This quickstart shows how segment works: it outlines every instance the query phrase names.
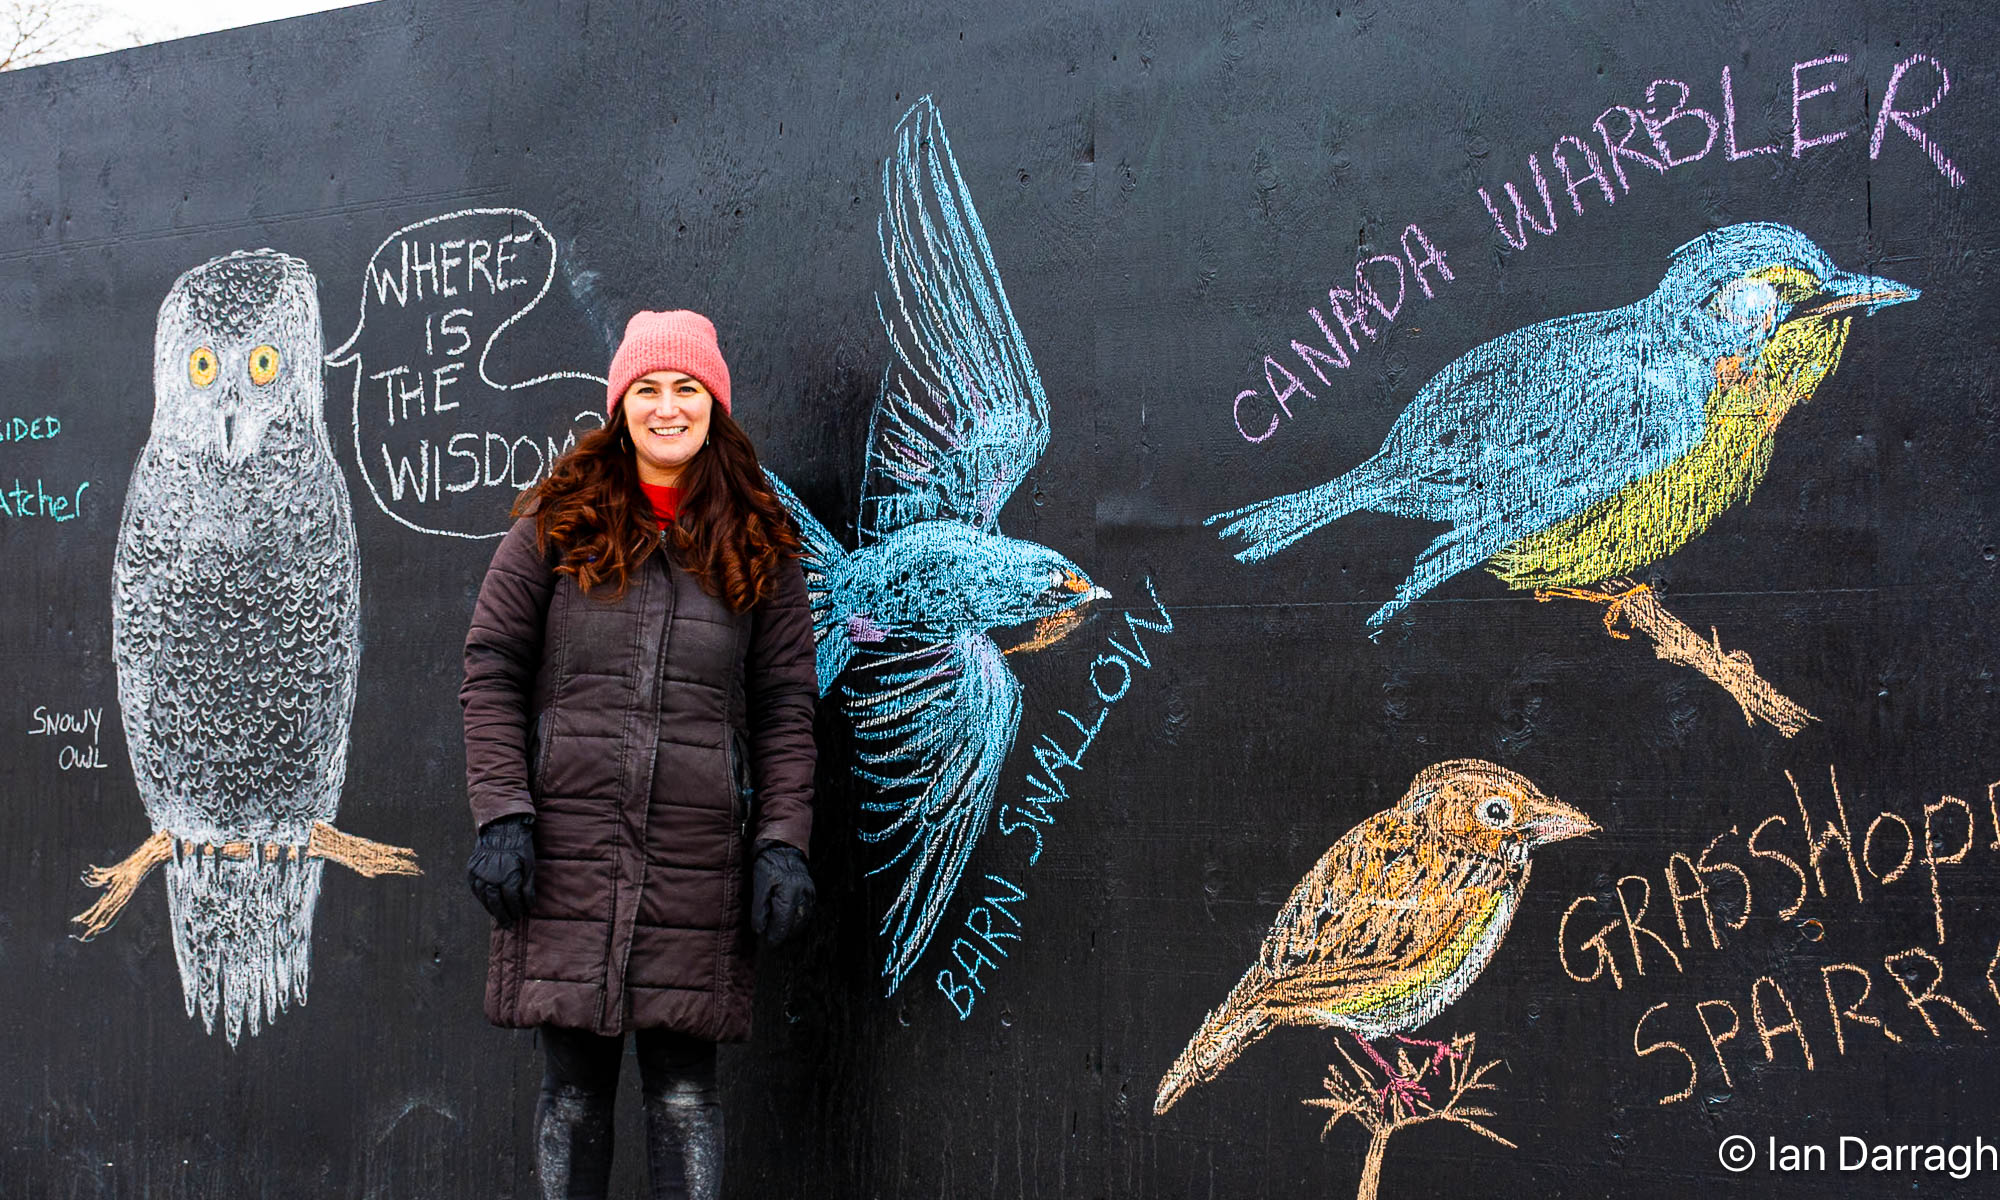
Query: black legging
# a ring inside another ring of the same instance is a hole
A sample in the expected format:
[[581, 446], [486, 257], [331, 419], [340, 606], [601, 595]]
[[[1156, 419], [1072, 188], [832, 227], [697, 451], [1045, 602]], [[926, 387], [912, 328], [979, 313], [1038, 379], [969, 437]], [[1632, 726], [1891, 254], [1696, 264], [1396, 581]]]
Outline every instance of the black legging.
[[[547, 1059], [537, 1114], [537, 1164], [546, 1200], [596, 1200], [606, 1195], [612, 1157], [612, 1113], [623, 1054], [624, 1038], [544, 1025], [539, 1029]], [[651, 1196], [656, 1200], [706, 1200], [720, 1193], [721, 1125], [716, 1083], [716, 1048], [713, 1042], [662, 1029], [641, 1029], [634, 1034], [647, 1119], [647, 1144]]]

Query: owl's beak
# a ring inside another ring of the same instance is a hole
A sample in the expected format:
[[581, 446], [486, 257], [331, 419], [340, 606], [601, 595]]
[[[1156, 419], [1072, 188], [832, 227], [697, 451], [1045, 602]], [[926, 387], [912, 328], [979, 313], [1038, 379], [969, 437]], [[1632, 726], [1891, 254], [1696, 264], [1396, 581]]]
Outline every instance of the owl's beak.
[[231, 462], [242, 462], [256, 452], [262, 427], [254, 415], [244, 413], [232, 395], [224, 395], [216, 408], [218, 445], [224, 458]]

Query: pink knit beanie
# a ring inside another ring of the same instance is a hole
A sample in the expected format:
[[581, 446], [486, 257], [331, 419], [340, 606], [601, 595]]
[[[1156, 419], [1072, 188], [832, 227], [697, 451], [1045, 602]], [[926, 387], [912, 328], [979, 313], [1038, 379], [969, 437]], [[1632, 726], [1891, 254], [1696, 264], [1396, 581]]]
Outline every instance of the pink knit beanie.
[[607, 384], [607, 414], [615, 407], [633, 381], [654, 371], [669, 370], [683, 372], [702, 383], [726, 412], [730, 410], [730, 382], [728, 369], [717, 344], [715, 328], [708, 318], [691, 310], [639, 311], [631, 317], [609, 368]]

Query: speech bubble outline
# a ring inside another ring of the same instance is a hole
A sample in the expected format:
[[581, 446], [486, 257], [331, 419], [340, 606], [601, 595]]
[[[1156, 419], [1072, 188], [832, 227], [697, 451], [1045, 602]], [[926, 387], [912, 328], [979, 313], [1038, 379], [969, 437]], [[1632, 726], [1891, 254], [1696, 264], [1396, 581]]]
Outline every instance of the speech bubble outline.
[[[498, 392], [518, 391], [552, 381], [571, 379], [607, 384], [604, 377], [577, 371], [551, 371], [523, 381], [504, 385], [489, 376], [486, 361], [495, 343], [505, 331], [532, 311], [548, 293], [556, 273], [559, 249], [555, 240], [540, 219], [527, 210], [510, 207], [476, 207], [433, 216], [400, 228], [384, 238], [366, 259], [370, 269], [389, 246], [425, 227], [467, 217], [494, 216], [525, 219], [548, 252], [548, 268], [538, 290], [523, 306], [499, 322], [487, 337], [478, 357], [476, 370], [481, 383]], [[473, 540], [488, 540], [504, 536], [505, 529], [482, 534], [431, 528], [412, 521], [389, 507], [369, 470], [361, 442], [360, 395], [365, 371], [361, 353], [356, 347], [365, 332], [369, 306], [370, 271], [365, 268], [361, 282], [361, 299], [355, 329], [341, 345], [323, 357], [327, 368], [354, 366], [354, 384], [351, 392], [350, 421], [357, 467], [378, 509], [395, 521], [415, 532]]]

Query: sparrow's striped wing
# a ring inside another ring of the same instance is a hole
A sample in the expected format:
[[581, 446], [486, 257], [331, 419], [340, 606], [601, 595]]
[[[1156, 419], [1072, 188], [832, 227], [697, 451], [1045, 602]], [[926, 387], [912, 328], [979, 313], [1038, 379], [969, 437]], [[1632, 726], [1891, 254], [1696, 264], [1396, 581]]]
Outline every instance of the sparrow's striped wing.
[[970, 855], [992, 814], [1002, 764], [1013, 741], [1021, 715], [1021, 689], [992, 639], [974, 631], [947, 642], [889, 655], [870, 655], [847, 689], [848, 707], [862, 745], [856, 773], [883, 790], [861, 807], [879, 823], [860, 832], [864, 841], [889, 844], [893, 856], [869, 872], [902, 871], [904, 880], [884, 919], [880, 931], [890, 942], [884, 972], [892, 995], [923, 953], [950, 901]]
[[1502, 869], [1489, 859], [1456, 853], [1433, 838], [1410, 836], [1391, 826], [1395, 815], [1383, 813], [1339, 841], [1294, 891], [1266, 940], [1259, 962], [1271, 978], [1258, 997], [1270, 1008], [1303, 1007], [1334, 1013], [1359, 1013], [1391, 1003], [1417, 987], [1428, 986], [1455, 972], [1496, 921], [1504, 918]]
[[1046, 448], [1049, 435], [1046, 393], [1009, 305], [987, 240], [931, 99], [924, 97], [898, 122], [896, 151], [883, 165], [884, 210], [878, 219], [878, 233], [889, 289], [876, 303], [894, 352], [871, 423], [859, 523], [864, 544], [919, 521], [950, 518], [993, 533], [1000, 509]]

